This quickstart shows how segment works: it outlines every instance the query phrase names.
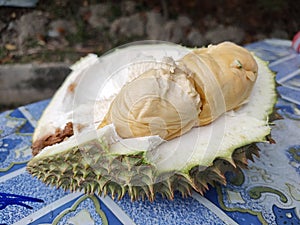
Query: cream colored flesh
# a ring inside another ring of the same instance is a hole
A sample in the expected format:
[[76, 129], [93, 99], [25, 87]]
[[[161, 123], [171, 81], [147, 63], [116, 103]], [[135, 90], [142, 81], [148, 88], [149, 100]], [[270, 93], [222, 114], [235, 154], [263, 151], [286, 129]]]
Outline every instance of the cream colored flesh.
[[114, 124], [119, 135], [124, 138], [128, 138], [157, 135], [166, 140], [170, 140], [186, 133], [194, 127], [207, 125], [215, 120], [227, 111], [238, 108], [243, 104], [247, 102], [257, 77], [257, 65], [253, 57], [249, 51], [237, 45], [230, 42], [226, 42], [213, 46], [194, 50], [182, 58], [178, 60], [178, 65], [174, 62], [168, 62], [171, 64], [162, 64], [160, 69], [150, 69], [138, 76], [133, 80], [123, 86], [112, 103], [108, 112], [101, 124], [100, 127], [110, 124]]

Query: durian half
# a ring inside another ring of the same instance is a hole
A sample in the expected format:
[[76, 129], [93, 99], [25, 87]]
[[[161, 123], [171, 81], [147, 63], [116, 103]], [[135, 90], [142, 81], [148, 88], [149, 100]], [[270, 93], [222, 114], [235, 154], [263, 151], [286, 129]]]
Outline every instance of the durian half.
[[270, 134], [269, 116], [273, 111], [276, 98], [274, 75], [268, 68], [267, 64], [240, 46], [227, 42], [205, 48], [191, 49], [168, 43], [153, 43], [137, 43], [112, 51], [101, 57], [90, 55], [84, 58], [72, 67], [73, 71], [61, 86], [44, 112], [34, 132], [32, 149], [34, 156], [27, 165], [27, 170], [47, 184], [73, 191], [82, 190], [87, 193], [110, 194], [114, 197], [122, 198], [127, 192], [133, 200], [147, 198], [152, 201], [158, 193], [172, 200], [175, 191], [179, 191], [184, 196], [190, 195], [192, 190], [202, 193], [216, 183], [226, 184], [225, 172], [247, 166], [247, 159], [253, 160], [252, 155], [258, 155], [258, 149], [254, 143], [267, 141]]

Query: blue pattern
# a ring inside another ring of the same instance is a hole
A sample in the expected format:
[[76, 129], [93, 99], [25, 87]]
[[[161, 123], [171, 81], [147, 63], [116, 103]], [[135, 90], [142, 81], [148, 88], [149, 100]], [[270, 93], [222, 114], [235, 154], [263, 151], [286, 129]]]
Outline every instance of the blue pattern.
[[[226, 214], [239, 224], [255, 225], [260, 224], [260, 222], [258, 218], [254, 215], [246, 212], [234, 211], [226, 211]], [[220, 203], [219, 195], [216, 188], [209, 187], [211, 188], [205, 193], [205, 197], [211, 201], [213, 203], [220, 208], [222, 208], [221, 201]]]
[[24, 203], [25, 202], [43, 202], [43, 200], [35, 198], [33, 198], [25, 196], [11, 194], [5, 193], [1, 193], [0, 191], [0, 210], [2, 210], [6, 208], [8, 206], [13, 205], [17, 205], [22, 206], [29, 209], [33, 209], [32, 208], [31, 206]]
[[300, 105], [295, 104], [285, 100], [281, 99], [279, 99], [276, 105], [276, 108], [278, 108], [277, 112], [286, 117], [289, 118], [296, 120], [300, 120]]
[[6, 137], [12, 134], [17, 133], [18, 130], [23, 126], [26, 121], [25, 117], [22, 114], [22, 117], [14, 117], [15, 111], [17, 111], [19, 110], [16, 110], [12, 111], [8, 111], [1, 114], [0, 119], [1, 124], [0, 125], [0, 138]]
[[276, 217], [276, 223], [280, 225], [300, 225], [300, 221], [295, 212], [295, 208], [289, 209], [282, 209], [274, 205], [273, 208], [274, 213]]
[[29, 122], [19, 109], [17, 109], [13, 111], [9, 114], [9, 117], [16, 119], [19, 119], [23, 121], [23, 123], [18, 127], [17, 128], [15, 132], [17, 133], [24, 134], [32, 134], [34, 130], [34, 128]]
[[290, 161], [290, 164], [295, 168], [299, 175], [300, 175], [300, 145], [292, 146], [286, 151], [286, 154]]
[[[35, 211], [44, 207], [68, 194], [69, 193], [62, 190], [58, 190], [55, 188], [49, 187], [44, 184], [40, 181], [32, 177], [25, 171], [19, 175], [0, 183], [0, 191], [11, 194], [26, 196], [44, 201], [44, 203], [38, 202], [33, 202], [29, 205], [33, 208], [32, 209], [23, 207], [16, 205], [10, 205], [0, 211], [0, 223], [8, 223], [12, 224], [12, 223], [16, 222], [24, 217], [29, 215]], [[5, 219], [8, 215], [14, 215], [9, 218]]]
[[4, 138], [0, 140], [0, 163], [2, 163], [6, 160], [8, 155], [9, 155], [9, 150], [16, 147], [18, 145], [22, 142], [21, 139], [16, 139], [14, 140], [10, 138]]
[[36, 121], [38, 121], [47, 105], [49, 104], [50, 100], [51, 99], [47, 99], [47, 100], [40, 101], [36, 103], [34, 103], [24, 106], [25, 108]]
[[[99, 215], [95, 210], [95, 206], [91, 199], [88, 198], [80, 202], [79, 206], [75, 208], [77, 209], [72, 210], [72, 208], [76, 202], [83, 198], [83, 194], [67, 202], [61, 206], [56, 208], [53, 210], [42, 216], [29, 225], [51, 224], [64, 212], [68, 210], [71, 212], [67, 213], [60, 218], [57, 222], [57, 224], [67, 224], [67, 221], [71, 218], [75, 216], [82, 210], [87, 209], [90, 214], [91, 217], [97, 225], [103, 223], [102, 220]], [[100, 209], [104, 212], [108, 221], [108, 224], [118, 225], [122, 225], [122, 224], [118, 219], [104, 203], [96, 196], [94, 196], [100, 205]]]
[[[141, 201], [131, 202], [129, 197], [127, 196], [123, 199], [116, 202], [128, 215], [130, 215], [136, 224], [147, 224], [151, 225], [160, 224], [175, 224], [188, 225], [192, 224], [199, 225], [220, 225], [225, 224], [215, 213], [193, 198], [189, 197], [184, 199], [178, 194], [175, 194], [174, 200], [170, 201], [162, 198], [161, 196], [157, 196], [154, 202], [144, 201], [146, 202]], [[211, 218], [208, 221], [207, 218]]]

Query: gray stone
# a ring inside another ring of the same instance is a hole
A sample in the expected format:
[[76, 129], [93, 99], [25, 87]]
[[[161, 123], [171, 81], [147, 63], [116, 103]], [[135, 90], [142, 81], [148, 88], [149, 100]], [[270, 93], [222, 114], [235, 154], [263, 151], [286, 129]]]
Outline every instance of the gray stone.
[[17, 46], [18, 44], [18, 34], [14, 31], [15, 23], [13, 22], [9, 22], [6, 28], [2, 28], [4, 29], [0, 32], [0, 46], [5, 46], [7, 44], [12, 44]]
[[10, 21], [12, 22], [9, 22], [7, 29], [9, 31], [15, 31], [17, 26], [15, 21]]
[[179, 17], [178, 15], [177, 21], [178, 25], [182, 27], [183, 28], [187, 28], [191, 26], [192, 25], [192, 21], [189, 17], [180, 15]]
[[165, 20], [163, 18], [161, 14], [153, 11], [146, 13], [147, 20], [146, 27], [146, 33], [149, 39], [157, 40], [162, 39], [163, 36]]
[[289, 36], [287, 32], [283, 30], [279, 29], [275, 29], [271, 32], [270, 37], [272, 38], [285, 39], [289, 39]]
[[27, 7], [32, 8], [30, 7], [35, 7], [38, 2], [38, 0], [20, 0], [22, 1], [18, 0], [0, 0], [0, 6], [4, 6], [17, 7]]
[[75, 23], [72, 21], [61, 19], [60, 19], [52, 21], [49, 25], [48, 36], [52, 37], [56, 37], [63, 36], [66, 34], [72, 34], [76, 33], [77, 29]]
[[111, 8], [110, 4], [106, 3], [95, 4], [91, 5], [90, 5], [88, 9], [84, 9], [89, 11], [90, 15], [88, 19], [88, 23], [94, 28], [98, 28], [101, 29], [109, 27], [109, 22], [108, 18], [111, 12]]
[[10, 32], [3, 32], [3, 34], [1, 34], [0, 39], [0, 46], [5, 46], [7, 44], [11, 44], [17, 46], [18, 44], [18, 37], [16, 33]]
[[139, 14], [135, 14], [128, 17], [121, 17], [115, 20], [114, 21], [111, 25], [110, 30], [110, 34], [113, 36], [119, 36], [119, 35], [127, 37], [142, 36], [144, 35], [144, 27], [145, 25], [142, 16]]
[[153, 11], [146, 13], [147, 22], [146, 23], [146, 33], [149, 39], [157, 40], [161, 40], [168, 41], [176, 43], [184, 43], [186, 38], [185, 35], [191, 27], [192, 23], [192, 20], [188, 17], [180, 14], [176, 20], [168, 20], [166, 21], [161, 14]]
[[265, 34], [259, 33], [254, 36], [255, 40], [262, 40], [268, 38]]
[[0, 105], [23, 105], [32, 102], [44, 99], [51, 97], [62, 83], [66, 77], [70, 72], [69, 65], [62, 63], [53, 63], [49, 64], [27, 64], [5, 65], [0, 65]]
[[218, 22], [217, 22], [216, 18], [210, 15], [206, 15], [203, 20], [203, 22], [204, 26], [208, 28], [209, 29], [213, 28], [217, 26], [218, 26]]
[[21, 45], [26, 39], [30, 38], [34, 38], [39, 35], [43, 36], [46, 35], [46, 25], [48, 21], [47, 14], [44, 13], [40, 11], [34, 11], [32, 12], [24, 15], [20, 17], [20, 18], [16, 23], [16, 28], [15, 28], [18, 35], [19, 44]]
[[0, 33], [6, 26], [6, 24], [2, 21], [0, 19]]
[[200, 47], [204, 46], [207, 42], [207, 41], [204, 37], [200, 32], [200, 31], [196, 29], [192, 29], [188, 34], [187, 36], [187, 40], [188, 44], [192, 47]]
[[182, 41], [183, 37], [183, 32], [181, 27], [174, 21], [167, 21], [165, 25], [162, 34], [162, 40], [168, 41], [176, 43], [180, 43]]
[[122, 0], [121, 4], [122, 12], [126, 15], [130, 15], [135, 13], [136, 11], [136, 3], [134, 1], [128, 0], [130, 1], [125, 1], [123, 2]]
[[230, 26], [226, 27], [222, 25], [219, 25], [219, 26], [210, 30], [206, 33], [205, 37], [210, 43], [215, 44], [225, 41], [231, 41], [236, 43], [239, 44], [242, 42], [245, 36], [245, 32], [241, 29], [235, 26]]

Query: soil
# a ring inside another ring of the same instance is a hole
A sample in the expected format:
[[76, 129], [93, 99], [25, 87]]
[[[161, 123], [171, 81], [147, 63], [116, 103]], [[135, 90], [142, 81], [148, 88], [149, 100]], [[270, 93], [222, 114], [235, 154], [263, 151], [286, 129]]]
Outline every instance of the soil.
[[[112, 11], [108, 16], [112, 22], [114, 18], [125, 16], [129, 13], [124, 11], [124, 1], [112, 0], [114, 1], [78, 0], [40, 0], [35, 8], [0, 7], [0, 22], [5, 25], [0, 31], [3, 36], [11, 22], [17, 21], [23, 15], [36, 11], [43, 12], [43, 15], [50, 21], [61, 19], [74, 22], [77, 31], [71, 35], [66, 33], [58, 38], [52, 38], [44, 34], [29, 38], [19, 46], [17, 41], [10, 43], [2, 43], [2, 48], [0, 45], [0, 63], [13, 63], [38, 61], [38, 62], [61, 61], [66, 61], [72, 63], [88, 53], [93, 52], [101, 54], [109, 49], [121, 44], [131, 41], [144, 39], [144, 36], [136, 37], [110, 37], [107, 32], [107, 28], [103, 30], [91, 27], [88, 23], [88, 19], [91, 15], [89, 11], [82, 13], [82, 8], [91, 6], [101, 3], [113, 4]], [[240, 44], [244, 44], [256, 41], [260, 39], [279, 36], [288, 39], [292, 39], [293, 35], [300, 29], [300, 8], [297, 1], [293, 0], [246, 0], [242, 1], [236, 0], [204, 0], [200, 1], [194, 0], [187, 0], [183, 1], [177, 0], [170, 1], [166, 0], [155, 1], [138, 0], [133, 2], [134, 11], [140, 13], [151, 11], [159, 12], [165, 18], [170, 20], [175, 19], [180, 15], [188, 16], [192, 22], [191, 27], [196, 28], [203, 34], [213, 27], [219, 24], [227, 26], [233, 25], [242, 29], [245, 34], [243, 40]], [[62, 29], [61, 33], [66, 32]]]

